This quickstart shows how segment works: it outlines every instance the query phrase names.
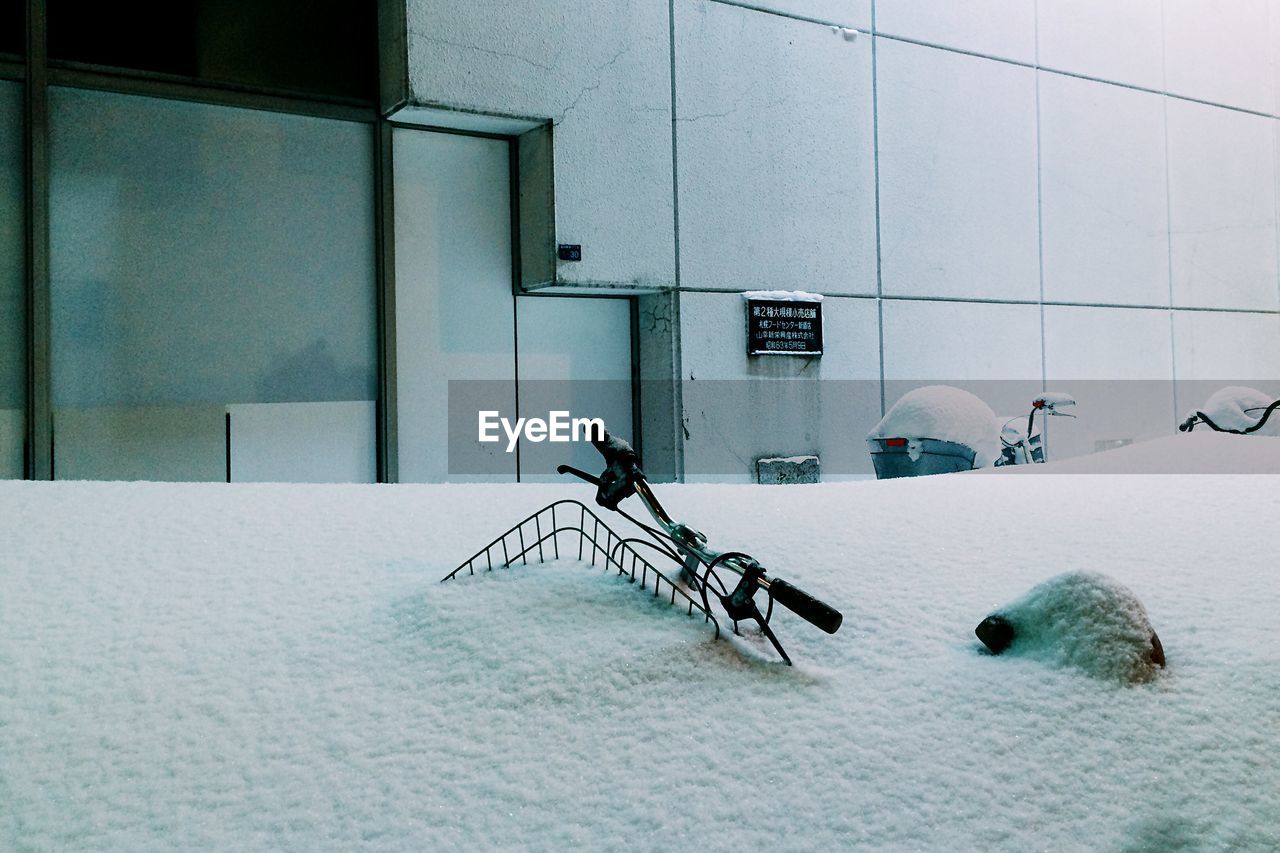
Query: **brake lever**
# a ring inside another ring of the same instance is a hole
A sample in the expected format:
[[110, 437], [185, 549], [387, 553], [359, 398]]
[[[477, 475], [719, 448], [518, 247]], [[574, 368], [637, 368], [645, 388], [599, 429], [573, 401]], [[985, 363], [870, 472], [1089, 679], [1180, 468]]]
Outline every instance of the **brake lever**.
[[598, 477], [571, 466], [562, 464], [557, 467], [557, 473], [562, 475], [566, 474], [570, 474], [580, 479], [597, 486], [601, 485], [601, 481]]

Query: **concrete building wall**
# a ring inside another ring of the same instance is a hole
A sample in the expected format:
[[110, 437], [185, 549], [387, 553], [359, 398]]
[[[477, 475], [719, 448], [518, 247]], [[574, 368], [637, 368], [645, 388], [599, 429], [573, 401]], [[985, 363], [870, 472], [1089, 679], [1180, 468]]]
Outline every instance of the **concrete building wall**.
[[[819, 453], [827, 473], [870, 473], [861, 437], [903, 387], [927, 381], [1019, 380], [988, 400], [998, 411], [1017, 411], [1024, 387], [1051, 385], [1081, 396], [1081, 419], [1062, 447], [1087, 453], [1101, 441], [1170, 433], [1179, 414], [1204, 400], [1174, 380], [1230, 380], [1280, 390], [1280, 0], [1207, 4], [1185, 0], [926, 0], [723, 2], [716, 0], [531, 0], [464, 3], [408, 0], [411, 105], [549, 123], [553, 134], [555, 239], [583, 244], [583, 262], [559, 264], [558, 285], [670, 291], [642, 349], [645, 378], [667, 369], [681, 381], [668, 398], [676, 417], [644, 412], [645, 424], [679, 423], [670, 469], [689, 478], [749, 479], [758, 456]], [[746, 357], [741, 290], [805, 289], [824, 294], [826, 353], [819, 359]], [[1159, 380], [1134, 392], [1143, 399], [1124, 414], [1090, 382], [1120, 379]], [[783, 378], [822, 380], [791, 392], [798, 410], [783, 413], [766, 385]], [[711, 380], [750, 380], [736, 399], [698, 386]]]

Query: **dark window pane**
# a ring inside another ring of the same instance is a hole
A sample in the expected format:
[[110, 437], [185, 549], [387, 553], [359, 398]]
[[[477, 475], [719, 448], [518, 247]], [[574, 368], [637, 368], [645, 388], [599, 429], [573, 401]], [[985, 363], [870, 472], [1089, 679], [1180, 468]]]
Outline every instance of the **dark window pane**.
[[103, 3], [99, 0], [48, 0], [50, 55], [52, 59], [172, 74], [213, 83], [229, 83], [322, 96], [372, 100], [376, 89], [376, 4], [351, 0], [275, 0], [266, 3], [249, 0], [147, 0], [126, 4]]
[[25, 54], [25, 38], [24, 25], [26, 0], [0, 0], [0, 54], [8, 54], [19, 56]]
[[104, 3], [99, 0], [47, 0], [49, 55], [54, 59], [195, 77], [195, 23], [197, 3], [193, 0], [140, 0], [128, 3]]

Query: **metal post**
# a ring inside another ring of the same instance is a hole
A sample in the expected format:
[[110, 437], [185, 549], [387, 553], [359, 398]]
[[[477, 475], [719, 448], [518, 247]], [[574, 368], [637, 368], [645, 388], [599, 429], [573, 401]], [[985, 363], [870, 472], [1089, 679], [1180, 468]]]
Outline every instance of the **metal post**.
[[393, 174], [393, 127], [380, 117], [374, 124], [375, 144], [375, 255], [376, 259], [378, 376], [377, 437], [377, 480], [384, 483], [398, 483], [398, 456], [396, 344], [395, 253]]
[[26, 288], [27, 308], [27, 439], [25, 449], [25, 474], [28, 479], [53, 480], [53, 431], [51, 401], [51, 333], [50, 320], [48, 154], [49, 135], [47, 71], [47, 24], [45, 0], [27, 0], [27, 39], [25, 109]]

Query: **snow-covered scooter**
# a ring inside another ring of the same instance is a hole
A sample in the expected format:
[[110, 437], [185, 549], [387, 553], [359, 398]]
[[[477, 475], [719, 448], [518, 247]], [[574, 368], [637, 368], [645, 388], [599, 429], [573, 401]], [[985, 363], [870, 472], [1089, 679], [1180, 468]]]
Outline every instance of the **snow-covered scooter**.
[[[997, 466], [1038, 464], [1046, 461], [1042, 419], [1049, 416], [1076, 417], [1066, 410], [1076, 406], [1074, 398], [1062, 392], [1045, 392], [1034, 397], [1023, 428], [1023, 417], [998, 418], [988, 405], [972, 393], [952, 386], [936, 385], [916, 388], [903, 395], [868, 434], [867, 440], [878, 479], [923, 476]], [[1035, 420], [1037, 414], [1042, 415], [1041, 429], [1037, 430]]]
[[[1025, 431], [1018, 428], [1021, 417], [1010, 418], [1000, 430], [1001, 454], [995, 461], [995, 466], [1044, 463], [1046, 459], [1042, 434], [1044, 416], [1077, 417], [1063, 409], [1074, 407], [1077, 401], [1069, 395], [1059, 392], [1047, 392], [1036, 397], [1032, 402], [1032, 407], [1027, 418]], [[1042, 415], [1042, 430], [1037, 432], [1034, 423], [1037, 412]]]
[[[827, 633], [835, 634], [844, 619], [839, 611], [785, 581], [768, 575], [756, 559], [741, 551], [720, 552], [709, 547], [707, 537], [690, 526], [673, 520], [658, 501], [639, 466], [638, 456], [627, 442], [606, 433], [593, 443], [603, 456], [607, 467], [598, 477], [563, 464], [557, 470], [597, 485], [596, 504], [623, 516], [652, 539], [619, 536], [579, 501], [561, 499], [520, 522], [443, 578], [446, 582], [468, 569], [468, 574], [560, 558], [563, 543], [566, 557], [610, 568], [646, 589], [651, 578], [656, 598], [665, 582], [671, 604], [686, 607], [690, 616], [696, 609], [720, 632], [712, 601], [732, 622], [736, 634], [741, 621], [754, 621], [787, 665], [792, 663], [770, 626], [775, 601]], [[638, 547], [657, 554], [679, 567], [681, 583], [673, 582], [639, 552]], [[618, 507], [621, 501], [635, 495], [658, 527], [644, 523]], [[719, 573], [729, 572], [738, 578], [730, 589]], [[757, 598], [763, 594], [763, 612]]]
[[1191, 432], [1201, 423], [1214, 431], [1240, 435], [1248, 435], [1260, 432], [1264, 435], [1277, 435], [1280, 429], [1264, 429], [1280, 405], [1280, 399], [1269, 402], [1270, 398], [1254, 388], [1231, 386], [1222, 389], [1209, 398], [1203, 408], [1192, 413], [1178, 426], [1181, 432]]

